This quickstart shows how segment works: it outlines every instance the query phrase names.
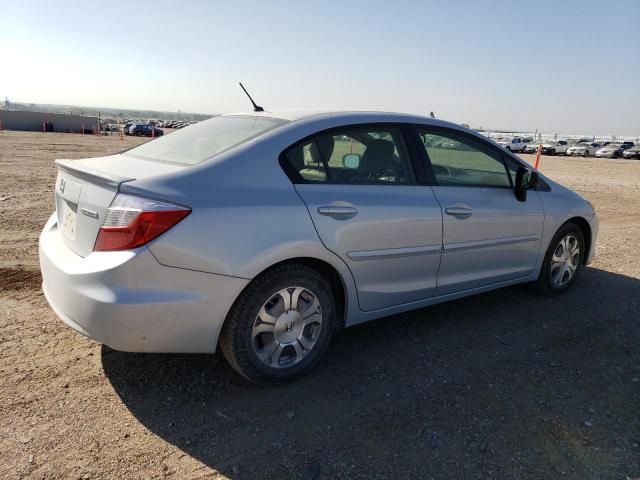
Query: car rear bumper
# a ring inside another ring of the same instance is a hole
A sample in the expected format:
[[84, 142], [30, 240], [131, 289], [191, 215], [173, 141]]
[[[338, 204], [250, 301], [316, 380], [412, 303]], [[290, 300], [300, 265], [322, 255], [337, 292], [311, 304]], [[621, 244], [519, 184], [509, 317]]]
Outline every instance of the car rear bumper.
[[63, 243], [54, 214], [48, 221], [40, 237], [39, 251], [44, 294], [55, 313], [68, 325], [78, 332], [117, 350], [136, 352], [210, 353], [215, 351], [221, 326], [233, 302], [249, 280], [160, 265], [147, 247], [121, 252], [94, 252], [85, 257], [77, 256]]

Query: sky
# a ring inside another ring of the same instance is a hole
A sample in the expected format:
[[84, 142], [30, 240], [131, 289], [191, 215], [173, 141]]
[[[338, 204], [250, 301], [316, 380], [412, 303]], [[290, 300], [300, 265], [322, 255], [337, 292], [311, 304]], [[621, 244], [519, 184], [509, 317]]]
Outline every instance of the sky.
[[640, 0], [486, 1], [478, 0], [416, 1], [227, 1], [143, 0], [122, 2], [0, 0], [0, 99], [14, 101], [206, 113], [224, 113], [245, 110], [251, 107], [236, 82], [242, 81], [260, 105], [268, 109], [297, 108], [381, 110], [424, 114], [477, 127], [567, 133], [640, 135]]

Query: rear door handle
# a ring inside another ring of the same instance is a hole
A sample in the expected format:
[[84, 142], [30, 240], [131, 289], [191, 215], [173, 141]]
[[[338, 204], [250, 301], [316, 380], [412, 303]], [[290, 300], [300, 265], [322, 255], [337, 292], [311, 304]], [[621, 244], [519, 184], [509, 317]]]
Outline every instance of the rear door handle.
[[445, 208], [445, 213], [449, 215], [453, 216], [457, 218], [467, 218], [471, 216], [473, 212], [472, 208], [464, 204], [456, 204]]
[[318, 207], [318, 213], [322, 215], [329, 216], [342, 219], [350, 218], [356, 215], [358, 212], [357, 208], [350, 206], [342, 206], [328, 205]]

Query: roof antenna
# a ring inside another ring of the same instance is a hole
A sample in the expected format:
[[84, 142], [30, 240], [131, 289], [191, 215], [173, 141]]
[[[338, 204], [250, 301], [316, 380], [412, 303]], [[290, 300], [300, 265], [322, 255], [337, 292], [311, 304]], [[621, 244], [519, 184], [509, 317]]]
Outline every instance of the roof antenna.
[[239, 84], [244, 92], [247, 96], [251, 102], [253, 106], [253, 111], [256, 112], [263, 112], [264, 110], [262, 106], [257, 105], [245, 88], [241, 82], [239, 82]]

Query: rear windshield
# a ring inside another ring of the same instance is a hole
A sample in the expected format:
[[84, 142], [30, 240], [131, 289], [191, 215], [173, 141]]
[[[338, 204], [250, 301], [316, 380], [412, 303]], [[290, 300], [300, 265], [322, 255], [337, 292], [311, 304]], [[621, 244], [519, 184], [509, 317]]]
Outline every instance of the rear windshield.
[[124, 155], [184, 165], [195, 165], [217, 154], [254, 138], [285, 123], [285, 120], [270, 118], [250, 116], [218, 116], [182, 129], [139, 146], [125, 152]]

